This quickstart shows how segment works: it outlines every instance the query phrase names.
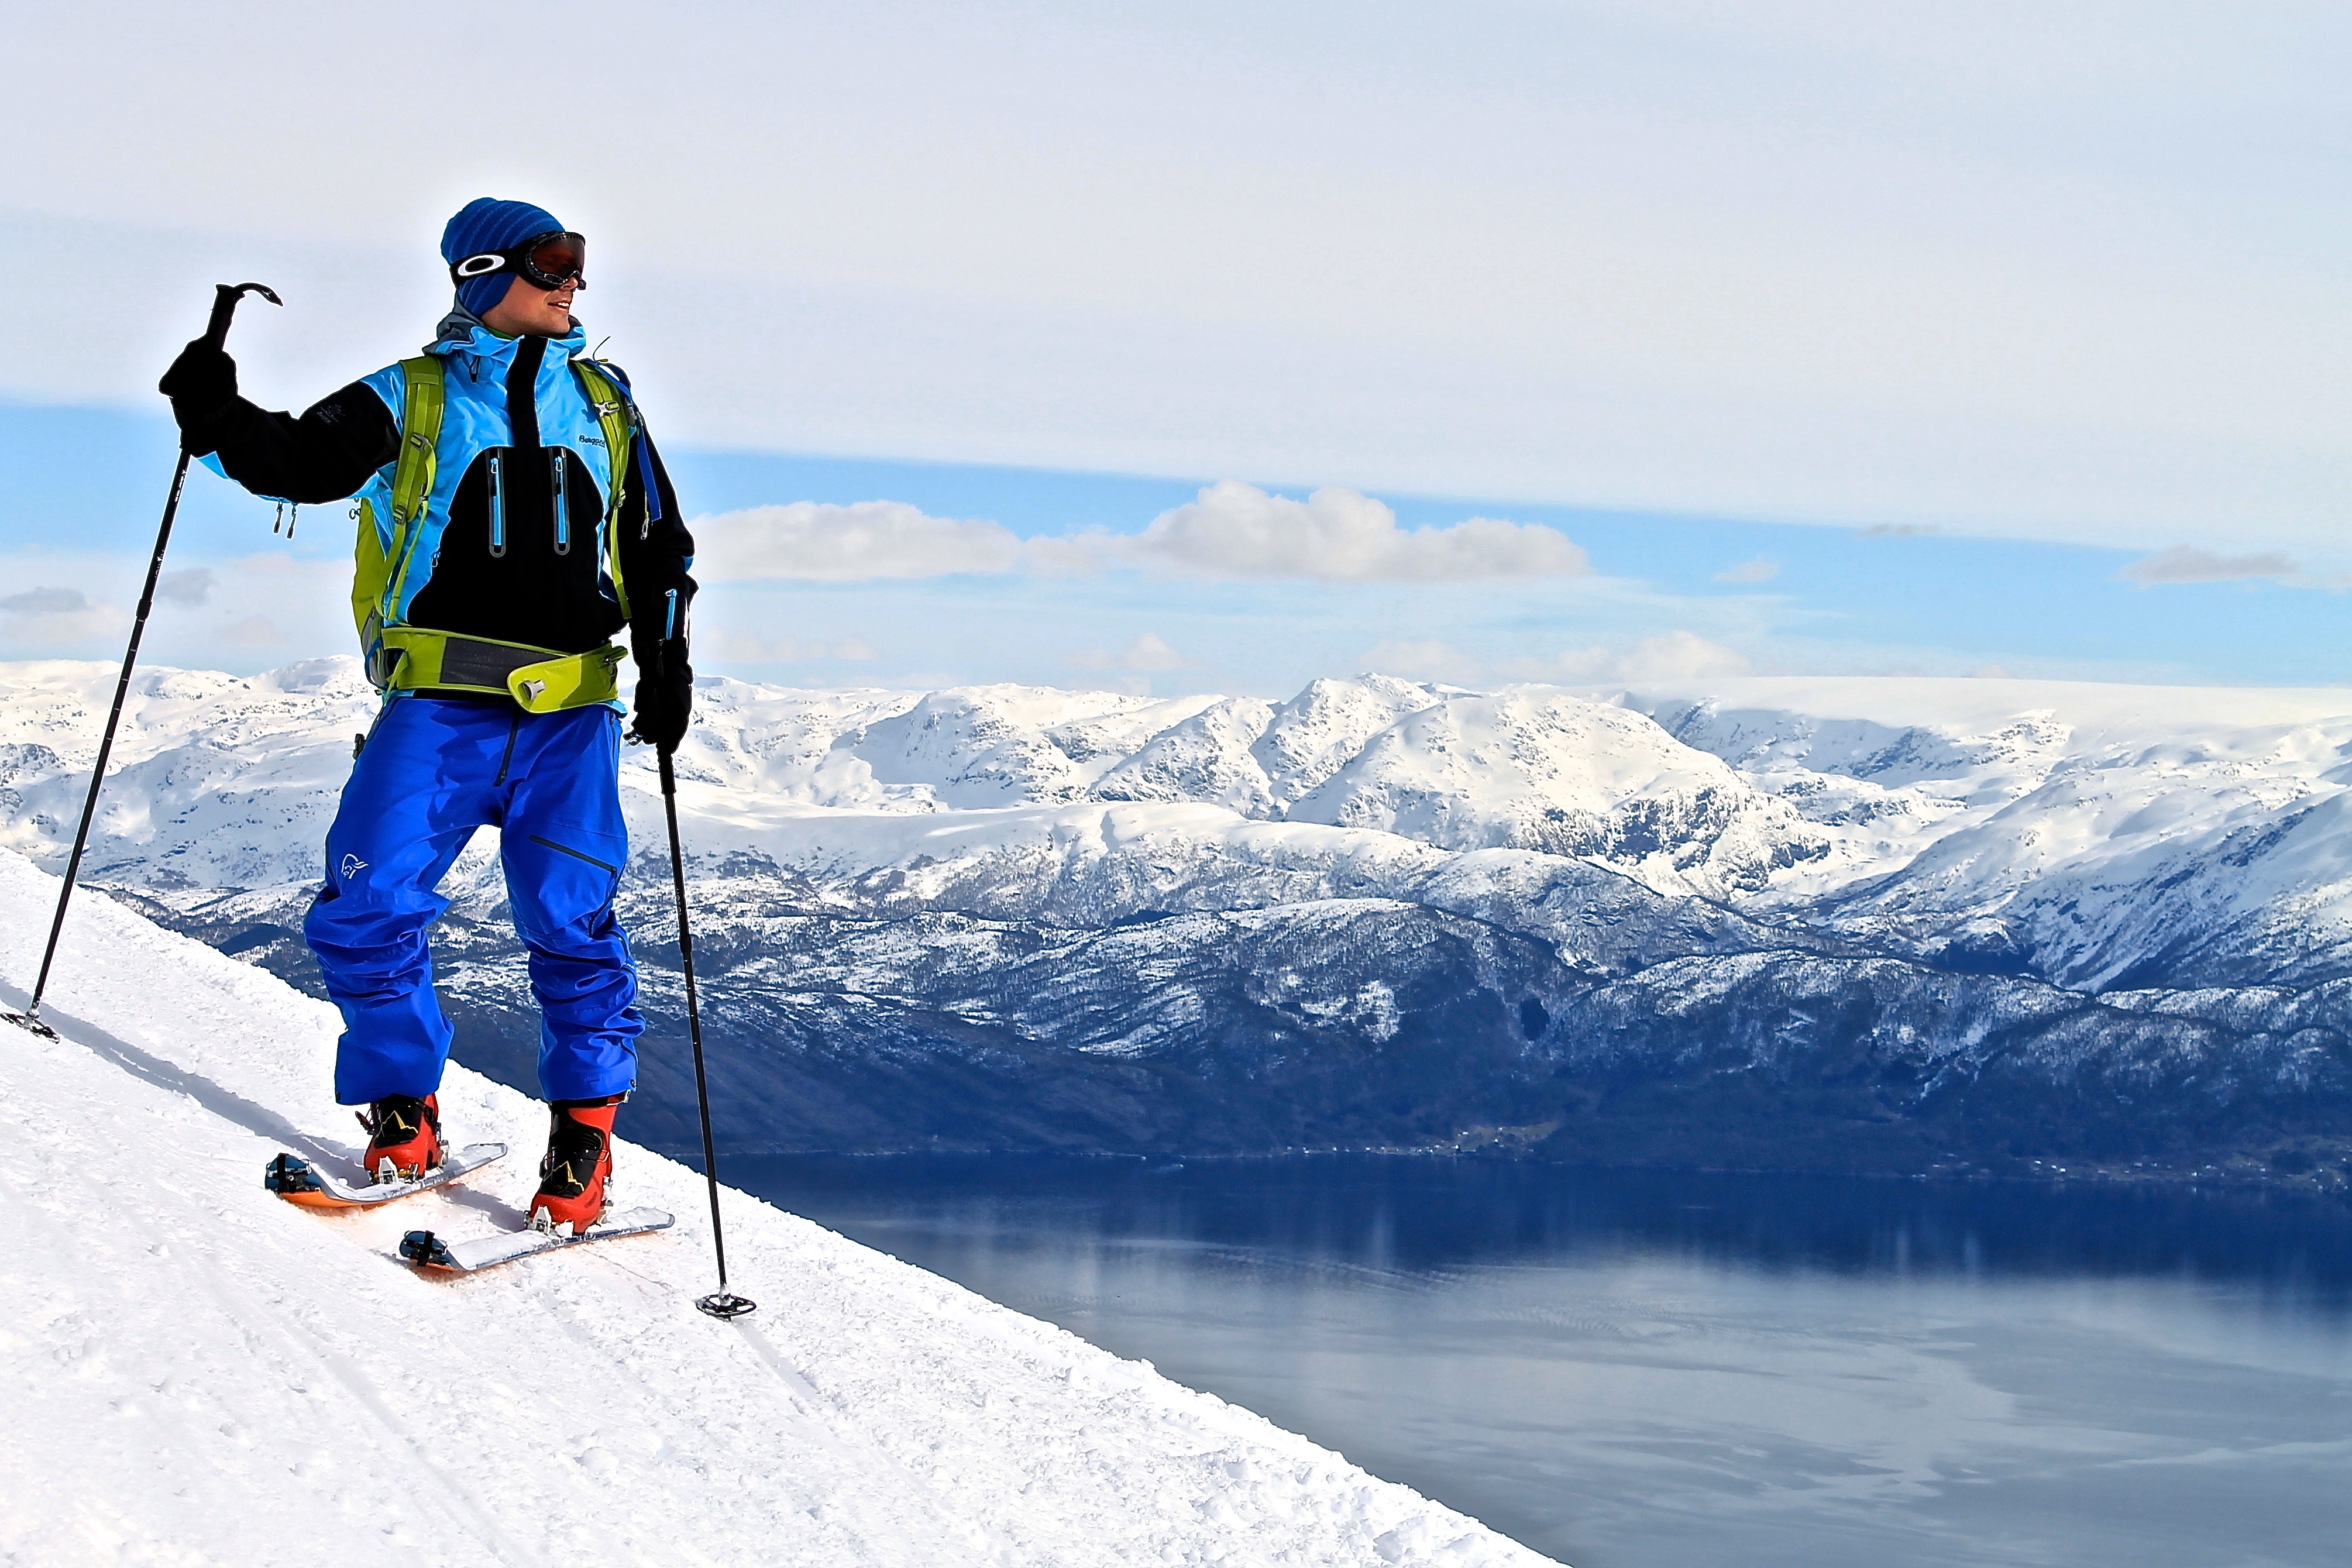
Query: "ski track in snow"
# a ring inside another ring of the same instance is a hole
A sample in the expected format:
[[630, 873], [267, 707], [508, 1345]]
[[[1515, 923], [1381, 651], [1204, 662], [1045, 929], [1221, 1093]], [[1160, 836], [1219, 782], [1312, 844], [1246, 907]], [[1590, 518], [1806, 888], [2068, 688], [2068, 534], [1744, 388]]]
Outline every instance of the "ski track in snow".
[[[0, 1563], [17, 1568], [95, 1564], [1540, 1564], [1540, 1556], [1258, 1417], [738, 1193], [726, 1195], [731, 1283], [761, 1303], [756, 1316], [724, 1325], [690, 1307], [713, 1284], [704, 1184], [694, 1171], [619, 1143], [616, 1198], [672, 1210], [675, 1229], [554, 1254], [462, 1280], [420, 1276], [393, 1255], [406, 1228], [467, 1237], [520, 1224], [545, 1127], [538, 1103], [453, 1064], [441, 1094], [453, 1141], [506, 1140], [515, 1152], [463, 1183], [377, 1211], [324, 1215], [279, 1203], [261, 1187], [261, 1165], [280, 1148], [352, 1163], [358, 1141], [330, 1091], [333, 1010], [85, 889], [76, 900], [46, 1010], [64, 1040], [0, 1026], [0, 1289], [11, 1308], [0, 1325]], [[0, 995], [21, 1007], [58, 884], [14, 854], [0, 854]]]

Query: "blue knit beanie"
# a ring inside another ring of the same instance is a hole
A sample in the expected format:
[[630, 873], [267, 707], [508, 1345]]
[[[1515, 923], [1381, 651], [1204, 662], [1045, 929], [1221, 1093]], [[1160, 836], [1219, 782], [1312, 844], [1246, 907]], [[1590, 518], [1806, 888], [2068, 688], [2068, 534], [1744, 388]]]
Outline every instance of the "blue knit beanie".
[[[484, 197], [471, 201], [447, 222], [441, 244], [441, 255], [450, 266], [469, 256], [505, 249], [541, 234], [562, 230], [564, 226], [543, 209], [529, 203]], [[502, 300], [516, 274], [503, 271], [466, 279], [457, 285], [457, 300], [478, 318]]]

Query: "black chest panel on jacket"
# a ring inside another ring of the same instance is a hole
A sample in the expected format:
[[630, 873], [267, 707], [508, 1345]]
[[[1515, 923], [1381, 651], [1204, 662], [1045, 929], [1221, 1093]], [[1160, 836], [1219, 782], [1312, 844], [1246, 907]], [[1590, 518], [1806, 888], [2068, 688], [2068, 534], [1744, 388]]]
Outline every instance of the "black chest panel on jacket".
[[618, 605], [602, 594], [597, 530], [604, 504], [583, 459], [566, 447], [543, 447], [540, 441], [535, 384], [547, 344], [541, 338], [518, 342], [507, 384], [512, 446], [478, 452], [452, 496], [446, 522], [426, 585], [411, 601], [407, 619], [418, 626], [541, 647], [571, 654], [602, 646], [624, 623]]
[[411, 601], [407, 619], [420, 626], [577, 653], [600, 646], [624, 624], [619, 606], [602, 592], [598, 541], [604, 501], [584, 461], [566, 447], [495, 447], [478, 453], [457, 487], [426, 585]]

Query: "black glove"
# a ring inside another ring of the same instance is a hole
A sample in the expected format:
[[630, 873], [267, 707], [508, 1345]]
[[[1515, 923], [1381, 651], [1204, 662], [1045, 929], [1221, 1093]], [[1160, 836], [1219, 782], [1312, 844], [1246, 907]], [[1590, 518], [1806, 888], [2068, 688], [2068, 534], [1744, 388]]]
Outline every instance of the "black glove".
[[642, 672], [636, 688], [633, 738], [655, 745], [661, 753], [675, 752], [688, 727], [694, 683], [687, 640], [681, 637], [666, 640], [646, 639], [635, 645], [634, 652]]
[[193, 431], [220, 416], [236, 398], [238, 390], [235, 361], [222, 349], [203, 337], [189, 342], [161, 379], [158, 389], [172, 400], [174, 417], [183, 432]]

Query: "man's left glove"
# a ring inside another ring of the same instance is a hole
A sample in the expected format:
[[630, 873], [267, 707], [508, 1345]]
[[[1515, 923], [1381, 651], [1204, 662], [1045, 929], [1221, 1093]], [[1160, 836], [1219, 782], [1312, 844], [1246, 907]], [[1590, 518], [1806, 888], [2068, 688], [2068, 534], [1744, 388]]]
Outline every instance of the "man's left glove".
[[633, 650], [641, 672], [635, 693], [635, 709], [632, 729], [635, 738], [656, 746], [662, 753], [675, 752], [688, 729], [691, 712], [693, 680], [687, 640], [682, 637], [664, 640], [647, 639], [635, 645]]
[[238, 393], [236, 367], [230, 355], [204, 337], [190, 342], [160, 380], [159, 390], [171, 399], [175, 420], [184, 433], [193, 431], [215, 420], [233, 404]]

